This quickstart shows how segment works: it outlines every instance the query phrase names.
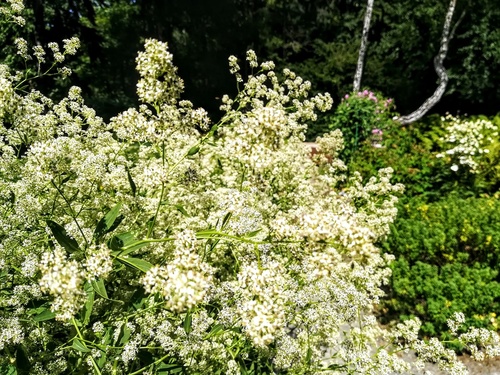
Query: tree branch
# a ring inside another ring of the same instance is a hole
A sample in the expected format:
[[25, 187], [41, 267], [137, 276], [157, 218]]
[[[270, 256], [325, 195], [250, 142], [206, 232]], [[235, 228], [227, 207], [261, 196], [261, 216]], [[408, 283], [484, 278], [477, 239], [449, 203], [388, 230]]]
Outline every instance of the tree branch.
[[450, 34], [451, 23], [457, 0], [451, 0], [448, 9], [446, 16], [442, 34], [440, 48], [438, 53], [434, 59], [434, 67], [439, 79], [439, 83], [434, 93], [427, 99], [424, 102], [419, 108], [412, 113], [408, 115], [400, 117], [398, 120], [401, 124], [409, 124], [420, 119], [435, 105], [440, 101], [446, 89], [449, 78], [443, 63], [448, 51], [448, 46], [450, 41], [453, 36], [457, 26], [463, 17], [460, 18]]
[[374, 0], [368, 0], [367, 5], [366, 13], [365, 13], [363, 30], [360, 49], [359, 52], [357, 65], [354, 80], [353, 87], [353, 91], [355, 92], [360, 90], [360, 87], [363, 70], [364, 60], [367, 48], [368, 35], [370, 26], [370, 22], [372, 13]]

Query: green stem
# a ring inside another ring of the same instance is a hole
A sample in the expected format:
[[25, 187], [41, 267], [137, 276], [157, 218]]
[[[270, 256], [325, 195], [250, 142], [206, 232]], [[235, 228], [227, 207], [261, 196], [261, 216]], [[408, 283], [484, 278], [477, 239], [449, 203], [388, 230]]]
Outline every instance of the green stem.
[[[73, 326], [74, 326], [77, 333], [78, 337], [82, 342], [86, 342], [87, 340], [84, 339], [83, 336], [80, 331], [76, 322], [74, 318], [72, 318], [72, 320]], [[97, 365], [97, 364], [92, 356], [92, 354], [89, 354], [89, 356], [91, 360], [96, 374], [98, 375], [102, 375], [102, 374]]]
[[169, 355], [165, 355], [165, 356], [159, 359], [153, 363], [146, 366], [132, 373], [129, 373], [129, 375], [135, 375], [140, 374], [144, 371], [148, 369], [147, 368], [153, 365], [155, 365], [161, 363], [161, 362], [171, 356]]
[[56, 189], [62, 197], [68, 206], [69, 209], [72, 217], [83, 238], [85, 242], [87, 248], [89, 245], [89, 243], [84, 233], [77, 220], [77, 218], [76, 214], [72, 208], [70, 203], [67, 199], [63, 193], [55, 183], [52, 179], [51, 183]]

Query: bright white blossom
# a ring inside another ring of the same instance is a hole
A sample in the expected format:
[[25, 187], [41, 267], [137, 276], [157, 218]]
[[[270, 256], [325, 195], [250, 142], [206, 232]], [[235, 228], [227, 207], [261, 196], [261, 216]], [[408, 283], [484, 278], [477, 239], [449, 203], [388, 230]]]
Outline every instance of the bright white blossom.
[[460, 119], [449, 114], [441, 119], [445, 124], [446, 135], [439, 140], [443, 143], [444, 152], [436, 155], [439, 158], [444, 158], [452, 164], [450, 169], [455, 172], [462, 168], [472, 173], [478, 173], [478, 160], [484, 154], [489, 153], [488, 147], [498, 136], [498, 127], [488, 120], [484, 119], [469, 120], [465, 119]]

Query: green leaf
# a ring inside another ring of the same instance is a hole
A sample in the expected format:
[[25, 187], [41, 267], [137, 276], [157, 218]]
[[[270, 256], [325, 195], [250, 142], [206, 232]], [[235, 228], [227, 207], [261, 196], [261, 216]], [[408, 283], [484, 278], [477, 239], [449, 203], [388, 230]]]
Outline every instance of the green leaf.
[[182, 365], [180, 365], [176, 363], [168, 364], [162, 363], [157, 367], [156, 372], [158, 374], [163, 374], [168, 375], [178, 373], [182, 371], [183, 369]]
[[17, 348], [16, 353], [16, 366], [18, 375], [25, 374], [29, 374], [29, 372], [31, 368], [31, 364], [28, 357], [26, 350], [23, 345], [19, 345]]
[[200, 149], [200, 147], [199, 146], [195, 146], [193, 147], [189, 150], [187, 154], [188, 156], [192, 156], [198, 153]]
[[184, 320], [183, 327], [187, 335], [188, 334], [192, 331], [192, 315], [190, 311], [188, 311]]
[[98, 279], [94, 281], [91, 281], [92, 286], [95, 292], [96, 292], [102, 297], [106, 299], [108, 299], [108, 296], [105, 287], [104, 282], [102, 279]]
[[111, 238], [108, 242], [108, 247], [115, 251], [111, 254], [114, 256], [119, 255], [126, 255], [132, 252], [141, 248], [149, 245], [150, 243], [146, 241], [137, 240], [133, 234], [129, 232], [127, 232]]
[[142, 259], [137, 258], [127, 257], [118, 256], [116, 259], [127, 266], [141, 271], [143, 272], [147, 272], [152, 266], [152, 264]]
[[134, 235], [130, 232], [126, 232], [112, 237], [108, 242], [108, 247], [112, 249], [113, 250], [121, 250], [122, 248], [127, 246], [137, 241]]
[[35, 321], [40, 322], [50, 320], [54, 318], [55, 317], [55, 313], [54, 313], [48, 309], [46, 309], [40, 313], [33, 318]]
[[91, 291], [87, 291], [87, 299], [84, 305], [83, 312], [83, 325], [86, 326], [90, 321], [90, 317], [92, 312], [94, 301], [95, 294], [93, 289], [89, 290]]
[[210, 238], [209, 236], [215, 235], [219, 234], [218, 230], [214, 229], [206, 229], [208, 230], [203, 230], [196, 232], [196, 236], [199, 238]]
[[121, 208], [121, 203], [119, 203], [113, 207], [98, 223], [94, 232], [93, 238], [97, 241], [103, 236], [110, 231], [113, 226], [116, 227], [120, 223], [123, 218], [121, 218], [116, 226], [113, 225], [118, 217], [119, 212]]
[[259, 230], [252, 231], [245, 234], [244, 237], [250, 238], [248, 237], [254, 237], [263, 230], [261, 229], [257, 229]]
[[121, 327], [119, 336], [118, 336], [116, 344], [119, 344], [124, 345], [129, 341], [131, 334], [131, 330], [128, 328], [126, 324], [123, 324]]
[[187, 211], [186, 211], [182, 205], [175, 205], [176, 209], [184, 215], [184, 216], [189, 217], [190, 217], [190, 216]]
[[217, 335], [219, 333], [223, 331], [224, 330], [224, 326], [221, 324], [216, 324], [216, 325], [212, 327], [211, 331], [206, 335], [204, 337], [205, 340]]
[[130, 185], [132, 192], [132, 193], [135, 198], [136, 194], [137, 188], [135, 183], [132, 178], [132, 177], [128, 168], [127, 169], [127, 175], [128, 181]]
[[100, 356], [97, 360], [97, 362], [96, 362], [99, 368], [102, 369], [106, 362], [107, 358], [106, 354], [105, 352], [101, 350], [100, 352]]
[[78, 351], [86, 353], [91, 351], [86, 345], [86, 344], [75, 337], [73, 340], [72, 347]]
[[2, 365], [0, 365], [0, 373], [6, 375], [18, 375], [18, 373], [15, 366], [10, 365], [6, 365], [8, 366]]
[[222, 222], [221, 229], [224, 229], [228, 223], [231, 217], [232, 217], [232, 213], [230, 212], [228, 212], [225, 216]]
[[59, 244], [70, 253], [81, 251], [76, 240], [68, 236], [66, 231], [64, 227], [55, 222], [51, 220], [46, 220], [47, 225], [51, 230], [54, 237]]
[[307, 351], [306, 358], [305, 358], [307, 365], [310, 365], [312, 356], [312, 349], [309, 347]]

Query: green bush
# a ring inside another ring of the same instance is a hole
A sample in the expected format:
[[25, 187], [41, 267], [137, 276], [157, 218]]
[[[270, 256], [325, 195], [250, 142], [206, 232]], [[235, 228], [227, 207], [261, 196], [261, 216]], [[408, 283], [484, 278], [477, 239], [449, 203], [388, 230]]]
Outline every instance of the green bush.
[[432, 115], [417, 123], [403, 126], [396, 121], [389, 122], [383, 136], [382, 147], [374, 147], [370, 140], [364, 141], [349, 160], [349, 170], [357, 171], [367, 177], [379, 169], [389, 166], [395, 170], [395, 181], [405, 185], [405, 199], [419, 196], [422, 201], [435, 201], [451, 193], [466, 197], [494, 194], [500, 186], [500, 144], [496, 136], [495, 121], [500, 122], [500, 118], [489, 120], [483, 116], [460, 119], [452, 116], [443, 117]]
[[349, 169], [360, 172], [365, 177], [369, 176], [376, 170], [389, 166], [395, 170], [394, 180], [405, 185], [405, 198], [419, 196], [427, 200], [439, 199], [446, 187], [450, 191], [456, 178], [446, 165], [443, 159], [436, 158], [435, 154], [438, 149], [438, 139], [443, 134], [440, 118], [432, 116], [421, 123], [404, 126], [394, 121], [388, 123], [381, 143], [382, 147], [374, 147], [369, 139], [362, 143], [349, 161]]
[[329, 128], [333, 130], [341, 129], [344, 139], [345, 147], [341, 155], [344, 160], [348, 160], [364, 141], [368, 141], [378, 145], [382, 138], [382, 134], [391, 122], [393, 103], [392, 99], [386, 99], [379, 94], [376, 94], [371, 91], [366, 90], [355, 93], [347, 94], [338, 106], [330, 120]]
[[[404, 206], [391, 228], [391, 233], [383, 245], [384, 250], [397, 256], [391, 267], [393, 271], [388, 296], [383, 305], [386, 322], [395, 317], [404, 318], [417, 315], [423, 322], [422, 331], [423, 335], [434, 335], [445, 330], [447, 321], [454, 312], [461, 311], [469, 317], [465, 323], [470, 326], [498, 329], [495, 317], [500, 311], [500, 279], [498, 275], [500, 268], [500, 202], [495, 198], [472, 198], [462, 199], [453, 194], [443, 200], [427, 204], [423, 204], [414, 200]], [[442, 333], [443, 339], [448, 337]]]

